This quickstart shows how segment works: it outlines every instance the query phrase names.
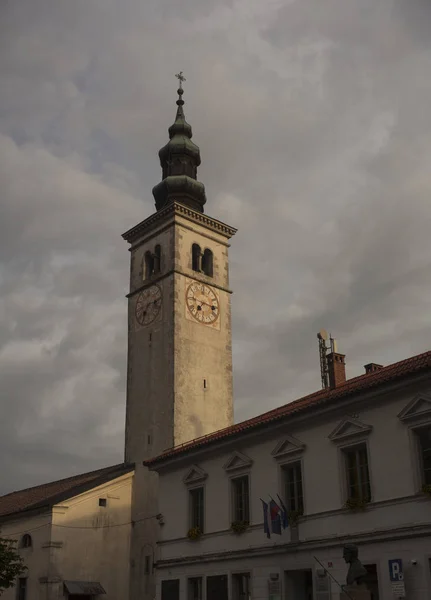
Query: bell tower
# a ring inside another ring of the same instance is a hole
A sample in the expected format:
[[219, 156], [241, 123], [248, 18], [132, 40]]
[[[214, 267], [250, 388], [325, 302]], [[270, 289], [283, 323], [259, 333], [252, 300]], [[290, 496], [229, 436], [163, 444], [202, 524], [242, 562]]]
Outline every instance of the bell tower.
[[148, 561], [154, 562], [159, 525], [154, 517], [158, 512], [158, 476], [142, 466], [142, 461], [158, 454], [169, 448], [233, 424], [231, 314], [228, 262], [229, 240], [237, 230], [203, 213], [206, 198], [204, 185], [197, 180], [197, 169], [200, 164], [200, 150], [192, 141], [192, 128], [185, 120], [182, 82], [184, 78], [180, 72], [176, 118], [169, 130], [169, 141], [159, 152], [163, 180], [153, 188], [156, 212], [124, 234], [123, 238], [130, 244], [130, 288], [128, 296], [128, 351], [125, 461], [135, 463], [132, 518], [134, 522], [131, 547], [131, 598], [154, 599], [152, 568], [148, 570]]

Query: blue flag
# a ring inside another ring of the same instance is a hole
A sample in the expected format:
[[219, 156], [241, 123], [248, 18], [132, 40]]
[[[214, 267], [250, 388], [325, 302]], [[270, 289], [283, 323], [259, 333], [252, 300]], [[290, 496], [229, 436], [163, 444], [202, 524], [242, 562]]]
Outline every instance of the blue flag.
[[277, 494], [281, 507], [281, 517], [283, 529], [285, 529], [289, 526], [288, 519], [288, 512], [286, 507], [278, 494]]
[[267, 535], [267, 539], [271, 537], [268, 520], [268, 504], [261, 499], [261, 500], [263, 508], [264, 531]]
[[269, 506], [270, 511], [271, 525], [272, 532], [277, 535], [281, 535], [281, 519], [280, 515], [281, 509], [273, 499], [271, 499]]

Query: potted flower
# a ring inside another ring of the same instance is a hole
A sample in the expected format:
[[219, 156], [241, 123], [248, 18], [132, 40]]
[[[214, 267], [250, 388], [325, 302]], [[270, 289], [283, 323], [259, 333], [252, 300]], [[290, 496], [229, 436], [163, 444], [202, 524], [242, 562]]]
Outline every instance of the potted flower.
[[198, 527], [194, 527], [190, 528], [187, 534], [187, 537], [190, 539], [188, 540], [194, 541], [198, 540], [202, 535], [202, 532], [200, 528]]
[[238, 535], [242, 534], [243, 533], [248, 529], [249, 525], [249, 521], [240, 520], [238, 521], [233, 521], [231, 524], [231, 528], [232, 532]]
[[287, 512], [288, 525], [295, 527], [297, 524], [300, 517], [304, 515], [302, 510], [292, 510]]
[[348, 509], [353, 511], [360, 510], [364, 510], [369, 502], [364, 498], [360, 498], [352, 497], [347, 499], [344, 506]]

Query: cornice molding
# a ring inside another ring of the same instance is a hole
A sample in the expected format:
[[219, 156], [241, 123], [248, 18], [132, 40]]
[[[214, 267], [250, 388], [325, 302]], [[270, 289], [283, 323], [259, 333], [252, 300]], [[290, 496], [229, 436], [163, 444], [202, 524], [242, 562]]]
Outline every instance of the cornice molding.
[[186, 473], [186, 474], [183, 478], [183, 483], [186, 485], [192, 485], [196, 483], [202, 483], [208, 477], [208, 473], [201, 468], [197, 465], [193, 465]]
[[244, 454], [236, 450], [230, 457], [227, 462], [223, 465], [223, 469], [228, 473], [237, 471], [243, 469], [250, 469], [253, 463], [253, 460]]
[[359, 437], [368, 436], [372, 429], [372, 425], [365, 424], [357, 419], [350, 418], [346, 418], [341, 421], [328, 437], [331, 441], [336, 443], [358, 438]]
[[173, 202], [165, 207], [164, 209], [155, 213], [137, 225], [126, 232], [122, 235], [123, 239], [133, 245], [141, 236], [149, 232], [160, 223], [170, 218], [175, 218], [175, 216], [180, 216], [188, 220], [199, 224], [211, 230], [223, 235], [229, 239], [237, 232], [237, 229], [204, 214], [193, 210], [177, 202]]
[[292, 436], [288, 435], [278, 442], [271, 454], [275, 459], [283, 459], [290, 456], [295, 455], [295, 456], [303, 452], [305, 448], [305, 444], [301, 442], [297, 439]]
[[415, 396], [402, 410], [398, 415], [398, 418], [403, 422], [408, 422], [422, 420], [431, 421], [431, 395], [420, 393]]
[[234, 292], [230, 289], [217, 284], [209, 277], [196, 275], [196, 272], [187, 273], [179, 269], [174, 268], [159, 276], [151, 278], [145, 281], [145, 283], [127, 294], [126, 294], [125, 298], [130, 298], [147, 288], [151, 287], [155, 284], [173, 274], [177, 274], [199, 282], [209, 286], [225, 292], [229, 294]]

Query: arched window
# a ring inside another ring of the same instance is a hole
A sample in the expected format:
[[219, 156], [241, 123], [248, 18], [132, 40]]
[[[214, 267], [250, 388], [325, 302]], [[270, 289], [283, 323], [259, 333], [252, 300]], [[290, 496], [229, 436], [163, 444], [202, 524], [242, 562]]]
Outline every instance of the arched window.
[[146, 251], [148, 252], [145, 252], [144, 261], [145, 265], [144, 276], [145, 279], [149, 279], [153, 273], [154, 271], [154, 259], [152, 254], [150, 251]]
[[161, 269], [161, 247], [158, 243], [155, 247], [155, 252], [153, 258], [154, 269], [154, 273], [160, 273]]
[[192, 247], [192, 269], [197, 272], [201, 272], [201, 249], [199, 245], [197, 244], [193, 244]]
[[20, 547], [23, 548], [28, 548], [32, 547], [32, 539], [30, 535], [28, 534], [26, 534], [22, 537]]
[[213, 254], [211, 250], [207, 249], [205, 249], [205, 250], [202, 257], [202, 270], [207, 276], [212, 277], [213, 275]]

